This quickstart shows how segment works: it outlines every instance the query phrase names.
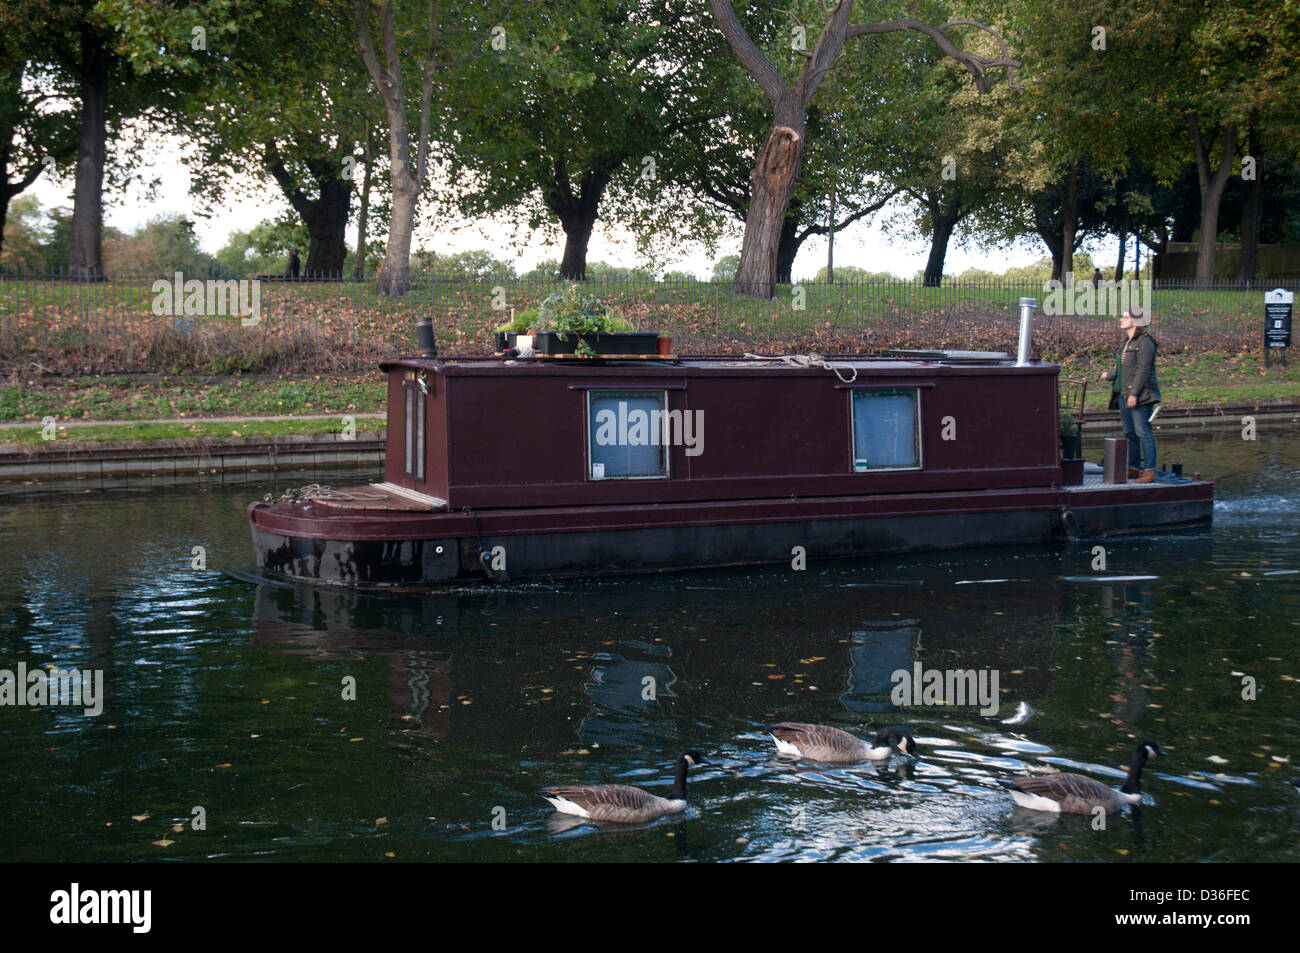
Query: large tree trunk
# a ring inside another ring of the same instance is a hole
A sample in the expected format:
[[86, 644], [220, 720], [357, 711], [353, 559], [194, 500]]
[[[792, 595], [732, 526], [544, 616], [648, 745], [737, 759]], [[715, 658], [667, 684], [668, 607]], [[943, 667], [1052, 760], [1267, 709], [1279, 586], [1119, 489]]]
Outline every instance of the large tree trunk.
[[1055, 271], [1052, 277], [1056, 280], [1065, 281], [1064, 274], [1072, 274], [1074, 252], [1077, 246], [1076, 231], [1077, 220], [1078, 166], [1073, 166], [1067, 176], [1062, 212], [1061, 253], [1060, 260], [1054, 263]]
[[792, 284], [793, 263], [801, 245], [801, 240], [798, 234], [798, 222], [796, 218], [787, 214], [783, 221], [778, 243], [777, 263], [775, 276], [777, 284]]
[[561, 280], [584, 281], [586, 261], [590, 237], [594, 227], [595, 214], [593, 209], [590, 214], [583, 214], [583, 210], [561, 219], [566, 238], [563, 254], [559, 270]]
[[1054, 280], [1058, 280], [1061, 273], [1064, 258], [1060, 232], [1055, 229], [1050, 229], [1040, 225], [1036, 227], [1037, 234], [1047, 247], [1051, 258], [1052, 268], [1051, 275]]
[[1123, 280], [1124, 268], [1128, 235], [1122, 232], [1119, 236], [1120, 241], [1119, 246], [1119, 250], [1114, 275], [1114, 281], [1118, 283]]
[[960, 202], [945, 210], [937, 198], [930, 205], [930, 214], [932, 225], [931, 246], [923, 277], [923, 287], [937, 287], [941, 285], [947, 249], [956, 226], [960, 220]]
[[837, 184], [833, 177], [829, 200], [827, 266], [826, 280], [828, 284], [834, 284], [834, 257], [833, 253], [835, 234], [835, 219], [837, 192]]
[[1243, 194], [1241, 228], [1241, 249], [1237, 277], [1241, 281], [1253, 281], [1257, 268], [1261, 213], [1261, 196], [1263, 165], [1261, 151], [1256, 130], [1253, 124], [1248, 135], [1249, 154], [1255, 159], [1255, 173], [1253, 179], [1243, 180]]
[[309, 199], [288, 170], [274, 141], [266, 145], [266, 165], [290, 204], [304, 222], [309, 234], [308, 256], [303, 275], [309, 278], [340, 278], [346, 253], [346, 229], [352, 193], [352, 181], [341, 176], [341, 163], [327, 154], [306, 158], [303, 163], [314, 180], [318, 194], [315, 199]]
[[378, 271], [377, 284], [380, 292], [394, 296], [401, 296], [410, 287], [409, 264], [411, 244], [420, 189], [408, 175], [400, 179], [395, 172], [389, 229], [385, 255]]
[[[375, 11], [368, 0], [352, 0], [357, 41], [362, 59], [383, 103], [388, 126], [392, 199], [390, 224], [385, 255], [377, 276], [379, 292], [392, 296], [402, 295], [409, 287], [410, 251], [421, 189], [426, 176], [431, 134], [431, 113], [434, 82], [437, 71], [436, 54], [439, 37], [435, 4], [430, 3], [426, 53], [418, 62], [421, 74], [421, 89], [415, 167], [411, 162], [411, 142], [408, 132], [406, 99], [399, 53], [393, 2], [388, 0]], [[371, 12], [377, 12], [383, 43], [384, 57], [381, 63], [371, 30]]]
[[363, 180], [358, 219], [358, 231], [353, 274], [354, 279], [358, 281], [364, 280], [368, 221], [374, 152], [372, 144], [370, 128], [367, 126], [364, 143], [364, 163]]
[[346, 226], [349, 215], [352, 190], [350, 182], [333, 179], [321, 183], [319, 199], [314, 202], [311, 215], [304, 218], [309, 234], [308, 256], [304, 269], [306, 277], [341, 278], [347, 250], [346, 243]]
[[585, 281], [585, 271], [589, 242], [598, 214], [600, 202], [613, 170], [624, 161], [620, 157], [609, 169], [599, 168], [588, 171], [583, 175], [576, 195], [572, 192], [566, 170], [562, 162], [556, 166], [554, 180], [543, 184], [543, 197], [548, 207], [559, 219], [566, 236], [566, 241], [560, 268], [560, 278], [567, 280]]
[[1196, 280], [1198, 284], [1211, 284], [1215, 276], [1215, 257], [1220, 203], [1236, 151], [1236, 125], [1231, 122], [1225, 123], [1222, 132], [1222, 142], [1217, 168], [1210, 169], [1209, 158], [1196, 120], [1193, 116], [1189, 121], [1193, 142], [1201, 194], [1200, 217], [1200, 235], [1197, 255]]
[[89, 28], [83, 28], [81, 36], [80, 92], [82, 110], [75, 177], [72, 224], [68, 266], [70, 274], [85, 277], [102, 277], [102, 193], [106, 154], [108, 86], [110, 53], [99, 35]]
[[786, 211], [798, 180], [803, 152], [802, 118], [797, 129], [789, 125], [777, 125], [768, 136], [760, 152], [750, 177], [751, 193], [739, 265], [732, 288], [738, 293], [762, 297], [772, 297], [775, 292], [780, 241]]

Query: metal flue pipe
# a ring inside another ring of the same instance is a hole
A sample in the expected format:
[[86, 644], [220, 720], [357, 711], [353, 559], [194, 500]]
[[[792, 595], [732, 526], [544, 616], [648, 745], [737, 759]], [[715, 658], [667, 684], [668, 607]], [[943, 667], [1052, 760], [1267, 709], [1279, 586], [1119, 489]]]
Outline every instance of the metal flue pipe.
[[1017, 366], [1026, 366], [1029, 362], [1029, 358], [1032, 323], [1032, 312], [1036, 307], [1037, 303], [1035, 298], [1023, 297], [1019, 299], [1020, 313], [1020, 324], [1017, 360]]
[[431, 317], [424, 317], [417, 322], [416, 329], [417, 348], [416, 355], [420, 357], [437, 358], [437, 350]]

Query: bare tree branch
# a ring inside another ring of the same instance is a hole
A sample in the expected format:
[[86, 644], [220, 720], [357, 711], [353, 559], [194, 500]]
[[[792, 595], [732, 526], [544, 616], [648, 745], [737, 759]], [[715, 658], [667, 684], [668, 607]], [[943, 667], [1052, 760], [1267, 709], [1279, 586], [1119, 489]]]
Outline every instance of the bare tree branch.
[[710, 4], [719, 28], [742, 64], [758, 83], [770, 100], [775, 103], [792, 89], [749, 36], [737, 18], [729, 0], [710, 0]]
[[[949, 56], [965, 66], [972, 76], [980, 92], [985, 93], [993, 86], [993, 80], [985, 74], [990, 69], [1004, 66], [1007, 70], [1008, 86], [1012, 89], [1021, 91], [1025, 88], [1015, 82], [1015, 69], [1021, 66], [1021, 62], [1011, 57], [1009, 48], [1003, 37], [991, 28], [972, 20], [954, 20], [937, 27], [912, 18], [900, 18], [890, 21], [853, 25], [848, 28], [848, 38], [913, 30], [926, 34]], [[943, 32], [955, 26], [973, 26], [993, 36], [997, 41], [1003, 53], [1001, 58], [989, 59], [959, 48]]]
[[[878, 211], [904, 191], [898, 187], [889, 192], [880, 200], [863, 207], [834, 225], [834, 230], [838, 233], [863, 217]], [[830, 226], [814, 223], [805, 228], [797, 237], [800, 243], [808, 237], [815, 234], [828, 234], [831, 230]]]

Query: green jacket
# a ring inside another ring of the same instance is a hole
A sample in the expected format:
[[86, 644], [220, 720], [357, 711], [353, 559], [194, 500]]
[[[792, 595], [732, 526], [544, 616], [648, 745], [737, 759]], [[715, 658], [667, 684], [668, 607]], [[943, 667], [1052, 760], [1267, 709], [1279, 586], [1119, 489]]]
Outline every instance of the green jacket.
[[1138, 406], [1162, 402], [1158, 384], [1155, 365], [1157, 341], [1139, 327], [1132, 339], [1126, 339], [1119, 353], [1117, 364], [1117, 377], [1112, 386], [1110, 409], [1119, 408], [1121, 397], [1127, 404], [1127, 398], [1136, 394]]

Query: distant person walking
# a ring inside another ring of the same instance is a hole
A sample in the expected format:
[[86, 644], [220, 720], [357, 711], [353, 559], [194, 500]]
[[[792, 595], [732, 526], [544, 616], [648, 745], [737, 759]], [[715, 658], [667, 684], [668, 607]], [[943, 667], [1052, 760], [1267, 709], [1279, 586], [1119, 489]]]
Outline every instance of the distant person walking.
[[1095, 268], [1092, 280], [1094, 290], [1100, 289], [1102, 285], [1103, 281], [1102, 273], [1100, 268]]
[[285, 277], [291, 279], [298, 279], [300, 272], [300, 266], [299, 253], [296, 248], [291, 248], [289, 252], [289, 257], [285, 273]]
[[1150, 316], [1139, 307], [1125, 309], [1119, 324], [1126, 337], [1118, 355], [1116, 370], [1103, 372], [1101, 378], [1113, 382], [1109, 408], [1119, 410], [1124, 433], [1128, 441], [1128, 477], [1138, 483], [1155, 482], [1156, 446], [1151, 420], [1159, 409], [1161, 398], [1155, 367], [1157, 341], [1144, 330], [1150, 323]]

